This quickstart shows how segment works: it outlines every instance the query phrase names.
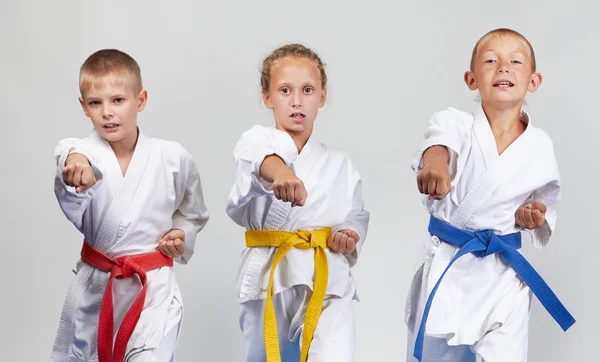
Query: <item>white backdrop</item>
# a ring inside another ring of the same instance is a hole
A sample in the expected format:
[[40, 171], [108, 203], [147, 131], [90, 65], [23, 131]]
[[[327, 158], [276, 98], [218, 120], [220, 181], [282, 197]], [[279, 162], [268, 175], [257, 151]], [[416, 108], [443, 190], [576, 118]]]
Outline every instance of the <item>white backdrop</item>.
[[370, 233], [354, 273], [362, 301], [355, 306], [358, 343], [356, 361], [404, 361], [405, 350], [404, 302], [416, 254], [426, 230], [427, 218], [408, 165], [432, 113], [450, 106], [465, 110], [473, 109], [475, 96], [461, 81], [475, 43], [482, 34], [496, 27], [511, 27], [523, 33], [533, 44], [544, 80], [541, 90], [527, 98], [533, 121], [553, 138], [563, 179], [564, 200], [560, 206], [557, 230], [548, 248], [539, 251], [527, 244], [525, 253], [578, 320], [566, 335], [535, 300], [533, 307], [530, 338], [530, 362], [597, 361], [598, 291], [597, 257], [600, 253], [594, 228], [600, 162], [597, 153], [599, 126], [594, 107], [599, 97], [599, 6], [582, 2], [514, 1], [409, 2], [373, 0], [354, 5], [344, 1], [97, 1], [28, 1], [4, 0], [0, 5], [0, 152], [4, 156], [0, 181], [2, 244], [0, 315], [1, 361], [48, 361], [72, 267], [78, 257], [82, 237], [60, 212], [52, 190], [54, 170], [53, 149], [60, 138], [87, 136], [92, 126], [78, 105], [78, 68], [88, 55], [101, 48], [119, 48], [138, 60], [149, 96], [148, 106], [138, 119], [146, 135], [179, 141], [191, 152], [199, 166], [211, 219], [197, 240], [196, 254], [189, 265], [176, 268], [185, 304], [184, 327], [178, 350], [178, 361], [243, 361], [244, 347], [238, 324], [235, 273], [244, 243], [243, 231], [225, 215], [225, 203], [235, 174], [231, 152], [239, 135], [254, 124], [270, 125], [273, 118], [260, 102], [259, 69], [262, 60], [272, 49], [289, 42], [300, 42], [316, 50], [327, 64], [330, 85], [329, 100], [317, 119], [316, 134], [322, 142], [347, 151], [364, 178], [364, 198], [371, 213]]

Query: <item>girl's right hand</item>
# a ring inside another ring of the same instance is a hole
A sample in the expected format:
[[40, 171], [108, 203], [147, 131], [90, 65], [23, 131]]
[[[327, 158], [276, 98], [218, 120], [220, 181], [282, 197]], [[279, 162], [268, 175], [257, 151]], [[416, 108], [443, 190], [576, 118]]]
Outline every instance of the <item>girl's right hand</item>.
[[276, 198], [285, 202], [292, 202], [292, 207], [304, 205], [307, 197], [307, 193], [303, 182], [295, 175], [291, 169], [286, 167], [275, 174], [272, 186], [272, 188]]

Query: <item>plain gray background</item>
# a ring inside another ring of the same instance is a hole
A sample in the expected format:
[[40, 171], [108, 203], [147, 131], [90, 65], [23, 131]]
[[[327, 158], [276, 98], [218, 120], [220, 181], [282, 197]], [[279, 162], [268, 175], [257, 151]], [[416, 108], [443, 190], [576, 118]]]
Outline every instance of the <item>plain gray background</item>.
[[546, 249], [534, 250], [528, 242], [524, 253], [579, 321], [565, 334], [535, 299], [530, 330], [530, 362], [598, 361], [598, 255], [596, 207], [600, 164], [597, 154], [599, 128], [597, 112], [599, 76], [600, 7], [597, 2], [499, 1], [443, 1], [436, 2], [364, 1], [357, 5], [342, 1], [161, 1], [27, 1], [5, 0], [0, 4], [0, 100], [2, 175], [0, 181], [2, 244], [0, 315], [1, 361], [48, 361], [64, 298], [83, 239], [61, 213], [53, 193], [53, 148], [61, 137], [85, 137], [93, 127], [78, 105], [78, 68], [88, 55], [101, 48], [119, 48], [139, 61], [150, 103], [139, 118], [140, 127], [150, 136], [179, 141], [193, 154], [201, 174], [211, 219], [197, 240], [196, 254], [189, 265], [176, 268], [185, 304], [184, 327], [178, 350], [178, 361], [242, 361], [244, 345], [238, 322], [235, 275], [244, 241], [242, 232], [223, 211], [235, 172], [231, 152], [240, 134], [255, 124], [271, 125], [273, 117], [260, 102], [259, 65], [272, 49], [289, 42], [300, 42], [315, 49], [326, 63], [330, 84], [328, 103], [317, 118], [316, 136], [323, 142], [347, 151], [364, 178], [364, 198], [372, 216], [368, 238], [354, 273], [362, 301], [355, 305], [358, 343], [356, 361], [404, 361], [405, 349], [404, 300], [420, 243], [426, 231], [427, 218], [408, 165], [432, 113], [450, 106], [471, 111], [476, 94], [469, 91], [462, 81], [475, 41], [491, 28], [510, 27], [522, 32], [533, 44], [544, 81], [538, 92], [527, 97], [533, 121], [553, 138], [563, 179], [564, 201], [560, 204], [557, 231]]

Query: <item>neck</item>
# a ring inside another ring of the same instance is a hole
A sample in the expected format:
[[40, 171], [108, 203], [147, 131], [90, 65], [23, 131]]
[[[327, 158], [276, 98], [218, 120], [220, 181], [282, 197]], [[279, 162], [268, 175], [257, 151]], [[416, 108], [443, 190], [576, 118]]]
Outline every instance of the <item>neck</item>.
[[296, 146], [298, 153], [300, 153], [308, 141], [312, 134], [312, 128], [304, 130], [305, 131], [299, 132], [293, 132], [285, 129], [278, 124], [277, 123], [276, 128], [285, 132], [288, 133], [294, 142]]
[[132, 156], [135, 150], [139, 134], [139, 129], [135, 129], [137, 130], [122, 140], [117, 142], [109, 142], [110, 145], [117, 158], [128, 158]]
[[492, 132], [497, 136], [501, 136], [508, 133], [516, 132], [521, 132], [524, 130], [524, 126], [520, 119], [523, 102], [517, 104], [503, 105], [490, 104], [483, 101], [482, 104], [483, 109], [491, 128]]

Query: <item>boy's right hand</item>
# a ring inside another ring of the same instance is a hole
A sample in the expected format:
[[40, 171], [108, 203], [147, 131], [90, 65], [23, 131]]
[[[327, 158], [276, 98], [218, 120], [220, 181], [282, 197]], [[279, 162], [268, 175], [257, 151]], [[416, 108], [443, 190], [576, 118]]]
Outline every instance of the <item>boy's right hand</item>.
[[307, 192], [303, 183], [293, 172], [291, 169], [286, 167], [281, 169], [274, 175], [273, 179], [272, 188], [276, 198], [285, 202], [292, 202], [292, 207], [299, 206], [303, 206], [307, 197]]
[[66, 185], [71, 186], [76, 188], [76, 193], [80, 193], [92, 187], [96, 184], [96, 179], [93, 171], [88, 159], [82, 154], [75, 153], [68, 156], [65, 162], [66, 166], [63, 168], [62, 173], [63, 179]]
[[426, 150], [423, 156], [424, 162], [424, 166], [417, 176], [417, 185], [420, 193], [429, 195], [428, 200], [441, 200], [451, 191], [451, 185], [450, 174], [448, 168], [448, 152], [445, 147], [435, 146]]

